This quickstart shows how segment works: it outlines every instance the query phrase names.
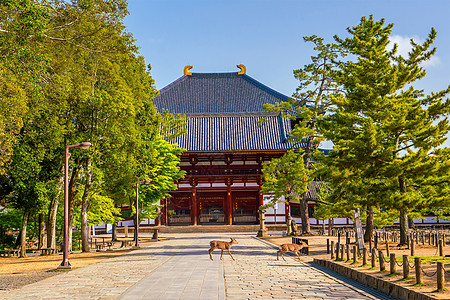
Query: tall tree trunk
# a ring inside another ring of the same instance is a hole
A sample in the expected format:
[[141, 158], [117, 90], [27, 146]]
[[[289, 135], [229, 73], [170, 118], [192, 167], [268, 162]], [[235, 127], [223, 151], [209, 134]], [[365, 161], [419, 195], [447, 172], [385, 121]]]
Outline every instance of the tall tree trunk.
[[414, 219], [410, 217], [408, 217], [408, 224], [410, 229], [415, 230], [416, 228], [414, 221]]
[[22, 224], [21, 228], [20, 241], [20, 257], [22, 258], [27, 257], [26, 250], [26, 241], [27, 225], [30, 212], [28, 208], [25, 208], [24, 210]]
[[408, 223], [407, 207], [405, 206], [403, 206], [400, 210], [400, 241], [399, 245], [407, 245], [408, 241], [409, 228]]
[[[47, 248], [56, 248], [56, 223], [57, 211], [59, 202], [59, 198], [64, 184], [64, 175], [63, 175], [59, 178], [57, 186], [57, 195], [52, 199], [51, 200], [49, 207], [47, 226]], [[64, 167], [63, 165], [61, 172], [61, 174], [64, 174]]]
[[89, 198], [89, 194], [91, 185], [92, 177], [92, 172], [91, 168], [92, 162], [91, 158], [88, 158], [86, 168], [87, 170], [85, 187], [81, 202], [81, 232], [82, 248], [82, 252], [90, 252], [89, 241], [89, 229], [87, 217], [88, 206]]
[[302, 222], [302, 234], [311, 234], [310, 224], [309, 220], [308, 205], [308, 201], [305, 199], [301, 198], [300, 201], [300, 214]]
[[39, 215], [39, 240], [38, 249], [44, 248], [45, 232], [45, 220], [44, 215], [45, 214], [41, 213]]
[[373, 216], [374, 216], [373, 211], [373, 207], [369, 206], [368, 205], [367, 209], [366, 226], [364, 236], [364, 242], [368, 243], [373, 234], [374, 227]]
[[112, 227], [112, 237], [111, 241], [116, 241], [118, 240], [117, 235], [117, 224], [113, 224]]
[[[408, 236], [409, 232], [408, 216], [407, 213], [408, 209], [406, 205], [403, 205], [401, 209], [400, 210], [400, 241], [399, 245], [407, 245]], [[406, 193], [406, 182], [405, 182], [403, 177], [400, 176], [398, 179], [400, 192], [401, 194]]]
[[72, 237], [73, 229], [72, 231], [73, 226], [74, 208], [75, 192], [76, 184], [80, 167], [80, 163], [79, 160], [77, 160], [73, 169], [71, 177], [69, 184], [69, 193], [68, 198], [69, 202], [68, 221], [68, 251], [72, 253]]
[[333, 227], [334, 220], [333, 218], [329, 218], [328, 231], [328, 236], [331, 236]]

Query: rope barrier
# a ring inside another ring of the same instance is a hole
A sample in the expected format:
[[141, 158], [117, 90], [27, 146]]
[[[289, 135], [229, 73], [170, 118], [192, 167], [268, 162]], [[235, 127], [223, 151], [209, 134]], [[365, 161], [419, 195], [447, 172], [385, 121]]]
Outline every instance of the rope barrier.
[[409, 264], [409, 261], [408, 264], [410, 268], [411, 269], [415, 268], [415, 263], [411, 264], [413, 265]]
[[403, 265], [403, 263], [400, 264], [400, 263], [395, 260], [395, 263], [400, 267], [404, 266]]
[[437, 270], [433, 273], [430, 275], [427, 274], [422, 267], [421, 265], [420, 268], [425, 276], [429, 277], [433, 277], [437, 272]]
[[445, 270], [444, 266], [442, 266], [442, 268], [445, 274], [449, 274], [450, 276], [450, 271]]

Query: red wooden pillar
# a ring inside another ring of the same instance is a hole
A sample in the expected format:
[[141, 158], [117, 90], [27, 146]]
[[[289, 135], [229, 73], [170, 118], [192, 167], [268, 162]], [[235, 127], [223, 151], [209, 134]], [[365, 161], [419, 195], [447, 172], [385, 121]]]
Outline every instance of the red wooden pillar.
[[192, 225], [196, 226], [198, 223], [198, 211], [197, 196], [197, 192], [196, 187], [198, 183], [195, 179], [193, 181], [192, 179], [190, 183], [192, 187], [191, 210], [190, 214], [191, 216], [191, 221]]
[[260, 176], [260, 178], [258, 178], [259, 191], [258, 195], [259, 195], [258, 203], [260, 207], [261, 206], [264, 205], [262, 189], [263, 180]]
[[192, 223], [195, 227], [197, 224], [198, 217], [197, 200], [197, 193], [196, 188], [197, 187], [193, 186], [192, 191], [192, 202], [191, 219]]
[[233, 208], [231, 194], [231, 188], [232, 182], [231, 178], [228, 178], [226, 183], [227, 187], [226, 206], [226, 224], [228, 225], [232, 225], [232, 224], [233, 216], [232, 218], [233, 212]]

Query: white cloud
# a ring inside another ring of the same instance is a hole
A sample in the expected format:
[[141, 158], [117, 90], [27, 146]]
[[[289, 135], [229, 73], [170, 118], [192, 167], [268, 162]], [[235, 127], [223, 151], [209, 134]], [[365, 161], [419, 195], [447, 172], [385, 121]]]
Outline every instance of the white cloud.
[[[424, 39], [421, 38], [416, 36], [408, 37], [409, 36], [393, 35], [390, 38], [389, 49], [392, 49], [394, 43], [398, 44], [398, 49], [397, 53], [401, 55], [406, 58], [408, 57], [408, 53], [412, 48], [411, 44], [410, 42], [411, 38], [415, 41], [414, 42], [419, 44], [424, 42]], [[438, 56], [434, 55], [428, 60], [422, 63], [423, 67], [435, 66], [440, 64], [441, 62], [440, 58]]]

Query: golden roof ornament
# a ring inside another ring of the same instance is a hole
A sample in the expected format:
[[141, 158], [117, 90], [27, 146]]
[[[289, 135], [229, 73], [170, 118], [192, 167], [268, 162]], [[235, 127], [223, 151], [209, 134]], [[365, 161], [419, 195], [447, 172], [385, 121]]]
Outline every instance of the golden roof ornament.
[[238, 72], [239, 75], [246, 74], [246, 67], [242, 64], [240, 64], [236, 66], [241, 70]]
[[192, 75], [192, 73], [188, 71], [194, 67], [190, 65], [188, 65], [184, 67], [184, 75], [188, 75], [188, 76]]

